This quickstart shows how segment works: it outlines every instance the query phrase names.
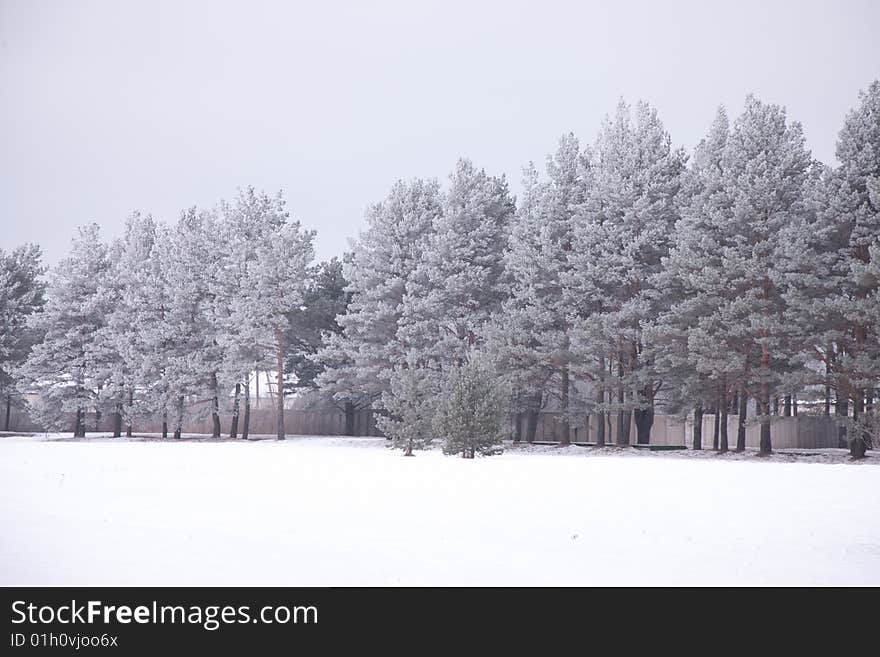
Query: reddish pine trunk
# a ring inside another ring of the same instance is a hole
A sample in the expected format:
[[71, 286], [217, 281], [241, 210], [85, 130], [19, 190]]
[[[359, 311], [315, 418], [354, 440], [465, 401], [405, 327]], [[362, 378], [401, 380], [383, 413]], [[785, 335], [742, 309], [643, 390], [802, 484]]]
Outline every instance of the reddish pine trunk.
[[[769, 383], [766, 379], [770, 364], [770, 357], [769, 348], [766, 343], [762, 344], [761, 367], [764, 377], [760, 387], [762, 413], [763, 417], [761, 421], [759, 454], [764, 455], [769, 455], [772, 451], [770, 424], [769, 412], [770, 414], [770, 390]], [[766, 330], [761, 333], [766, 338]]]
[[237, 438], [239, 417], [239, 404], [241, 386], [239, 382], [235, 384], [234, 394], [233, 409], [229, 437], [232, 438]]
[[175, 429], [174, 434], [174, 439], [180, 439], [182, 436], [182, 427], [184, 412], [184, 398], [180, 395], [177, 400], [177, 413]]
[[276, 332], [276, 339], [277, 345], [276, 358], [277, 376], [276, 374], [277, 396], [276, 394], [277, 402], [276, 412], [277, 418], [277, 440], [285, 440], [284, 413], [284, 392], [283, 388], [284, 378], [284, 362], [283, 358], [284, 354], [283, 350], [284, 344], [282, 331], [279, 328]]
[[[126, 437], [132, 437], [132, 425], [129, 421], [126, 428]], [[133, 391], [129, 391], [129, 400], [128, 398], [129, 404], [130, 414], [133, 407]]]
[[113, 437], [117, 438], [121, 437], [122, 431], [122, 415], [121, 404], [117, 404], [113, 419]]
[[242, 432], [242, 440], [248, 440], [249, 436], [249, 426], [251, 406], [249, 388], [249, 376], [244, 387], [244, 412]]
[[744, 387], [743, 387], [739, 394], [738, 425], [736, 451], [741, 452], [745, 451], [746, 435], [746, 421], [748, 397]]
[[561, 402], [562, 417], [561, 426], [561, 431], [562, 435], [560, 441], [563, 446], [570, 444], [569, 398], [570, 390], [569, 369], [566, 364], [562, 369]]
[[714, 410], [713, 439], [713, 450], [717, 451], [719, 448], [720, 422], [720, 395], [718, 391], [716, 391], [716, 397]]
[[729, 450], [728, 427], [728, 392], [727, 388], [726, 377], [722, 376], [720, 387], [720, 438], [719, 449], [721, 453], [725, 453]]
[[212, 396], [211, 400], [212, 420], [212, 437], [216, 439], [221, 438], [221, 425], [219, 415], [219, 394], [217, 376], [215, 371], [211, 376], [210, 380]]
[[633, 411], [634, 415], [637, 432], [637, 444], [650, 444], [650, 434], [654, 419], [654, 412], [653, 385], [649, 383], [642, 391], [642, 397], [639, 404], [647, 402], [648, 408], [638, 408]]
[[865, 422], [862, 418], [864, 411], [864, 392], [858, 388], [853, 396], [853, 420], [857, 423], [853, 430], [850, 440], [850, 454], [853, 459], [861, 459], [865, 458], [868, 444], [869, 433], [858, 426], [859, 421]]

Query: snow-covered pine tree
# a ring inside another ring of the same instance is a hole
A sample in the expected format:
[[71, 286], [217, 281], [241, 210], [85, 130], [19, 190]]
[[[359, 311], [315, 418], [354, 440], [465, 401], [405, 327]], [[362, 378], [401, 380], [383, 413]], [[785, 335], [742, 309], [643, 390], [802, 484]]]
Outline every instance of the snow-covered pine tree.
[[338, 316], [344, 315], [350, 296], [346, 291], [348, 284], [344, 276], [342, 260], [335, 257], [310, 267], [308, 274], [308, 283], [304, 294], [302, 306], [289, 311], [285, 358], [286, 370], [295, 378], [287, 385], [290, 390], [312, 389], [316, 387], [316, 380], [322, 369], [320, 362], [313, 358], [322, 344], [324, 333], [341, 333], [342, 329], [337, 320]]
[[499, 454], [502, 450], [500, 446], [505, 434], [505, 421], [509, 391], [486, 356], [472, 349], [466, 354], [462, 363], [449, 366], [444, 371], [441, 392], [432, 424], [436, 437], [444, 441], [443, 452], [449, 455], [461, 454], [463, 458], [474, 458], [476, 452], [483, 456]]
[[351, 259], [344, 263], [344, 275], [349, 282], [346, 290], [350, 297], [346, 312], [337, 318], [343, 333], [327, 333], [324, 346], [315, 357], [324, 369], [318, 378], [319, 387], [344, 404], [363, 408], [377, 400], [382, 392], [389, 389], [388, 379], [395, 366], [403, 361], [404, 351], [397, 337], [406, 283], [421, 258], [426, 240], [442, 210], [439, 184], [435, 181], [416, 179], [408, 182], [400, 181], [394, 185], [386, 199], [370, 207], [366, 214], [368, 227], [353, 246]]
[[807, 149], [800, 124], [787, 121], [784, 108], [762, 102], [749, 95], [744, 111], [736, 120], [727, 141], [722, 162], [724, 190], [729, 206], [718, 211], [716, 220], [722, 223], [723, 242], [722, 261], [723, 284], [728, 290], [712, 319], [714, 325], [708, 336], [711, 344], [704, 347], [707, 353], [716, 346], [719, 335], [739, 344], [739, 350], [749, 367], [749, 395], [758, 401], [761, 424], [760, 452], [771, 452], [770, 417], [771, 392], [777, 386], [780, 374], [790, 368], [790, 329], [785, 320], [786, 307], [784, 266], [785, 229], [808, 211], [806, 201], [813, 179], [813, 162]]
[[218, 229], [220, 240], [218, 266], [210, 284], [214, 301], [214, 316], [218, 330], [217, 343], [223, 355], [222, 373], [234, 389], [232, 434], [237, 434], [239, 397], [243, 387], [245, 392], [243, 437], [247, 438], [249, 431], [249, 389], [251, 373], [261, 368], [275, 371], [276, 437], [284, 440], [285, 340], [290, 331], [290, 314], [301, 308], [308, 283], [308, 269], [313, 257], [313, 231], [303, 230], [299, 222], [290, 220], [282, 193], [271, 196], [249, 187], [240, 191], [235, 203], [222, 203]]
[[406, 293], [403, 299], [399, 338], [407, 349], [417, 349], [420, 362], [435, 370], [464, 360], [471, 348], [482, 342], [485, 325], [509, 295], [509, 285], [505, 278], [504, 253], [515, 206], [505, 179], [490, 176], [467, 160], [460, 160], [450, 178], [450, 185], [443, 199], [443, 213], [434, 219], [434, 232], [430, 235], [416, 267], [406, 282]]
[[383, 392], [381, 403], [387, 414], [377, 417], [377, 427], [390, 439], [395, 448], [403, 449], [406, 456], [413, 456], [413, 449], [425, 449], [431, 444], [433, 432], [432, 422], [437, 401], [436, 388], [432, 380], [431, 373], [419, 364], [417, 354], [413, 350], [407, 354], [405, 363], [396, 367], [390, 378], [390, 390]]
[[269, 233], [257, 245], [255, 258], [247, 266], [248, 295], [259, 311], [252, 327], [255, 344], [274, 356], [274, 365], [276, 376], [276, 438], [283, 441], [286, 436], [284, 424], [285, 352], [285, 336], [289, 328], [289, 314], [291, 310], [302, 306], [308, 282], [308, 269], [314, 257], [313, 239], [314, 231], [303, 230], [299, 221], [287, 220]]
[[[330, 340], [341, 338], [342, 328], [336, 318], [344, 315], [351, 297], [347, 291], [349, 282], [344, 278], [343, 261], [336, 257], [313, 266], [310, 271], [309, 280], [302, 307], [289, 312], [289, 327], [286, 340], [287, 350], [285, 361], [287, 371], [295, 379], [287, 384], [290, 390], [310, 391], [313, 397], [323, 405], [329, 404], [338, 408], [344, 415], [344, 435], [355, 434], [356, 411], [370, 406], [372, 399], [358, 395], [353, 391], [347, 391], [344, 397], [336, 398], [329, 387], [319, 388], [319, 378], [329, 366]], [[342, 259], [350, 263], [351, 254], [347, 252]], [[344, 367], [332, 366], [335, 371], [342, 371]], [[346, 382], [340, 381], [337, 386], [342, 389]]]
[[160, 370], [155, 364], [163, 355], [155, 350], [156, 345], [145, 339], [151, 332], [161, 313], [155, 302], [156, 292], [162, 290], [161, 282], [155, 279], [153, 252], [156, 236], [156, 225], [151, 216], [135, 212], [127, 219], [124, 237], [113, 244], [108, 253], [109, 269], [97, 293], [103, 297], [102, 303], [108, 310], [104, 325], [94, 335], [89, 347], [92, 357], [95, 386], [98, 390], [99, 407], [113, 416], [113, 436], [120, 436], [124, 418], [127, 426], [127, 434], [131, 435], [133, 421], [137, 417], [149, 417], [160, 414], [163, 409], [153, 393]]
[[261, 249], [288, 219], [282, 194], [271, 196], [250, 186], [239, 190], [234, 202], [221, 201], [218, 231], [220, 236], [220, 264], [216, 277], [211, 281], [215, 296], [221, 302], [217, 304], [218, 341], [223, 353], [222, 382], [233, 387], [232, 415], [229, 437], [238, 437], [240, 428], [242, 439], [248, 439], [250, 430], [250, 386], [255, 372], [274, 370], [277, 366], [277, 356], [270, 347], [275, 336], [266, 337], [263, 327], [260, 301], [253, 288], [252, 274]]
[[96, 406], [97, 389], [89, 386], [94, 368], [89, 347], [96, 332], [103, 327], [109, 309], [103, 305], [99, 290], [109, 270], [107, 247], [101, 240], [97, 224], [89, 224], [79, 228], [72, 244], [70, 255], [59, 263], [52, 273], [43, 312], [32, 314], [27, 322], [30, 328], [43, 337], [34, 347], [19, 370], [19, 389], [22, 393], [37, 392], [37, 400], [30, 410], [33, 417], [49, 429], [61, 429], [73, 415], [73, 435], [81, 438], [86, 432], [85, 414]]
[[[568, 316], [568, 305], [571, 296], [565, 286], [570, 265], [567, 257], [572, 247], [572, 216], [583, 203], [586, 191], [583, 178], [587, 163], [575, 135], [567, 134], [561, 138], [556, 153], [547, 159], [547, 183], [539, 183], [533, 165], [525, 170], [524, 201], [513, 219], [505, 262], [508, 276], [511, 282], [511, 298], [500, 315], [502, 325], [515, 332], [513, 344], [525, 344], [533, 353], [524, 362], [536, 361], [537, 367], [526, 367], [526, 374], [538, 381], [555, 378], [555, 394], [562, 417], [560, 439], [563, 444], [570, 443], [571, 349]], [[515, 363], [511, 363], [513, 374], [522, 378]]]
[[40, 247], [28, 244], [6, 252], [0, 248], [0, 399], [5, 407], [3, 426], [5, 431], [9, 431], [12, 406], [20, 403], [16, 388], [17, 370], [26, 359], [32, 347], [41, 337], [28, 322], [28, 318], [41, 310], [45, 302], [46, 285], [43, 276], [46, 270], [42, 264]]
[[617, 393], [615, 403], [610, 406], [618, 411], [617, 439], [619, 444], [628, 444], [631, 415], [635, 415], [639, 443], [648, 443], [654, 416], [655, 400], [661, 381], [643, 334], [643, 326], [658, 314], [658, 298], [650, 283], [661, 269], [661, 260], [668, 252], [673, 227], [678, 217], [676, 198], [681, 186], [687, 158], [682, 149], [673, 149], [668, 135], [653, 108], [643, 102], [637, 103], [634, 122], [627, 104], [621, 100], [613, 121], [606, 120], [595, 147], [585, 201], [574, 219], [569, 275], [572, 294], [585, 300], [586, 307], [579, 312], [577, 331], [581, 348], [597, 349], [600, 340], [606, 343], [593, 356], [608, 360], [603, 365], [615, 380], [601, 383]]
[[880, 203], [875, 189], [880, 183], [880, 81], [875, 81], [860, 96], [860, 105], [849, 113], [839, 135], [836, 154], [840, 165], [834, 171], [826, 169], [811, 200], [814, 214], [808, 213], [787, 227], [785, 237], [787, 248], [784, 261], [787, 275], [789, 313], [786, 317], [787, 324], [797, 331], [798, 344], [803, 345], [808, 358], [821, 363], [827, 388], [836, 392], [836, 414], [846, 421], [852, 407], [851, 428], [847, 436], [853, 458], [862, 458], [872, 443], [870, 427], [880, 369], [880, 338], [875, 320], [878, 284], [872, 252], [880, 238]]
[[[545, 214], [545, 188], [533, 163], [523, 169], [522, 193], [515, 216], [511, 223], [508, 249], [505, 254], [505, 266], [512, 285], [511, 294], [484, 330], [486, 341], [485, 349], [497, 367], [511, 381], [511, 409], [516, 415], [515, 441], [519, 441], [524, 437], [527, 442], [534, 441], [540, 412], [544, 404], [546, 391], [554, 370], [541, 350], [536, 334], [538, 326], [527, 291], [528, 281], [539, 273], [531, 258], [541, 250], [540, 236]], [[521, 287], [516, 283], [522, 279]]]
[[719, 320], [717, 312], [724, 299], [734, 299], [737, 292], [728, 285], [723, 258], [731, 236], [726, 231], [731, 200], [727, 194], [722, 163], [729, 133], [729, 123], [725, 109], [720, 106], [708, 134], [697, 147], [679, 198], [681, 218], [676, 222], [673, 243], [654, 282], [656, 289], [664, 291], [660, 298], [662, 310], [657, 320], [649, 328], [658, 366], [663, 370], [671, 405], [694, 411], [694, 449], [702, 448], [701, 424], [704, 407], [711, 406], [716, 414], [721, 413], [719, 450], [727, 452], [726, 403], [718, 404], [719, 399], [725, 400], [729, 390], [747, 383], [749, 346], [736, 341]]
[[168, 304], [163, 324], [166, 360], [165, 377], [171, 402], [169, 409], [176, 439], [180, 437], [184, 421], [188, 414], [194, 418], [212, 416], [214, 437], [220, 437], [218, 374], [222, 371], [224, 355], [219, 339], [221, 333], [216, 304], [217, 296], [213, 283], [217, 278], [220, 259], [216, 213], [212, 211], [199, 211], [193, 207], [183, 212], [178, 222], [165, 233], [157, 244]]

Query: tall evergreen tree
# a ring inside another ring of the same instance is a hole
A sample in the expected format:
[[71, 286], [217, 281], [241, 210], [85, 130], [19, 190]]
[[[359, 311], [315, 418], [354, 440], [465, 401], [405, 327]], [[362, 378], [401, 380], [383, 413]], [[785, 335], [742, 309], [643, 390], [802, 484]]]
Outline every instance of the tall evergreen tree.
[[633, 122], [629, 106], [621, 100], [613, 121], [607, 119], [596, 145], [591, 171], [592, 180], [574, 223], [569, 281], [573, 294], [587, 300], [578, 315], [578, 342], [595, 353], [598, 341], [605, 344], [597, 352], [615, 381], [600, 384], [617, 390], [615, 404], [610, 406], [618, 411], [617, 441], [628, 445], [631, 414], [635, 415], [639, 443], [648, 443], [654, 416], [655, 398], [662, 382], [644, 338], [643, 328], [657, 313], [657, 296], [650, 285], [661, 269], [661, 260], [667, 254], [678, 210], [675, 200], [681, 186], [686, 157], [682, 150], [672, 148], [670, 139], [653, 108], [643, 102], [638, 103]]
[[787, 319], [809, 359], [818, 363], [825, 385], [837, 393], [837, 415], [854, 426], [848, 435], [851, 455], [861, 459], [872, 443], [870, 418], [880, 373], [880, 341], [874, 320], [878, 283], [873, 269], [872, 250], [880, 239], [880, 203], [875, 190], [880, 180], [880, 81], [875, 81], [860, 96], [860, 105], [848, 114], [837, 142], [838, 169], [824, 171], [810, 199], [814, 213], [806, 214], [786, 230], [787, 251], [785, 255], [790, 311]]
[[[511, 285], [511, 296], [500, 315], [500, 323], [509, 337], [508, 344], [526, 346], [529, 352], [524, 363], [510, 362], [507, 369], [520, 379], [524, 379], [520, 370], [525, 363], [525, 374], [536, 382], [544, 382], [552, 377], [562, 418], [561, 443], [570, 443], [570, 403], [572, 396], [571, 338], [568, 317], [568, 305], [571, 295], [565, 288], [570, 267], [568, 255], [572, 247], [572, 221], [574, 213], [583, 204], [586, 191], [583, 178], [586, 160], [574, 135], [568, 134], [561, 137], [557, 153], [547, 158], [547, 183], [540, 184], [533, 166], [525, 169], [524, 200], [513, 221], [506, 260], [507, 275]], [[543, 386], [529, 385], [523, 380], [520, 390], [534, 389], [538, 396]], [[528, 365], [532, 357], [536, 365]]]
[[156, 225], [151, 217], [133, 213], [127, 221], [124, 237], [112, 245], [108, 252], [109, 268], [98, 291], [102, 297], [102, 303], [108, 310], [104, 325], [95, 334], [89, 346], [93, 363], [92, 377], [98, 393], [98, 407], [112, 415], [114, 436], [120, 436], [124, 418], [130, 435], [134, 418], [158, 415], [162, 401], [156, 399], [154, 387], [159, 368], [153, 364], [162, 358], [162, 353], [155, 351], [156, 345], [146, 339], [158, 318], [154, 295], [162, 288], [158, 283], [152, 258], [156, 236]]
[[3, 408], [3, 428], [9, 432], [12, 406], [20, 400], [16, 390], [17, 370], [26, 360], [32, 347], [41, 338], [33, 323], [28, 323], [29, 318], [43, 309], [46, 286], [43, 276], [45, 269], [41, 263], [41, 252], [38, 246], [29, 244], [17, 248], [8, 253], [0, 249], [0, 398]]
[[737, 118], [727, 142], [722, 163], [725, 193], [731, 205], [719, 212], [725, 238], [722, 254], [724, 283], [729, 291], [729, 298], [722, 300], [716, 315], [715, 335], [725, 334], [741, 345], [741, 356], [750, 366], [749, 395], [757, 400], [761, 417], [760, 452], [771, 452], [770, 413], [771, 392], [779, 385], [780, 373], [789, 370], [790, 331], [785, 319], [787, 305], [785, 299], [786, 283], [781, 261], [785, 255], [784, 229], [809, 211], [805, 199], [813, 179], [813, 162], [807, 149], [800, 124], [786, 121], [785, 110], [779, 106], [765, 104], [750, 95], [743, 113]]
[[326, 334], [325, 343], [316, 357], [323, 370], [317, 379], [320, 387], [349, 408], [369, 405], [389, 388], [389, 378], [395, 366], [403, 361], [405, 351], [397, 337], [407, 282], [420, 260], [428, 237], [434, 229], [434, 223], [442, 212], [440, 189], [436, 181], [415, 180], [408, 182], [400, 181], [393, 187], [385, 200], [370, 207], [366, 216], [368, 226], [353, 246], [351, 259], [344, 264], [344, 274], [348, 282], [346, 291], [350, 298], [346, 312], [336, 318], [343, 332]]
[[168, 307], [164, 313], [166, 356], [165, 378], [172, 401], [169, 408], [175, 437], [179, 438], [186, 418], [198, 419], [211, 416], [214, 437], [220, 437], [219, 401], [220, 389], [219, 375], [223, 368], [224, 352], [219, 340], [221, 332], [218, 317], [217, 292], [213, 282], [218, 279], [219, 255], [217, 220], [215, 212], [191, 208], [182, 213], [178, 223], [165, 233], [159, 244], [159, 256], [161, 260]]
[[30, 412], [38, 422], [51, 429], [60, 429], [72, 420], [74, 437], [83, 437], [86, 431], [86, 414], [96, 406], [98, 390], [92, 386], [94, 367], [90, 347], [95, 334], [104, 327], [108, 309], [99, 290], [109, 270], [108, 248], [100, 239], [99, 230], [95, 223], [80, 228], [73, 241], [70, 255], [55, 267], [47, 293], [48, 298], [43, 311], [30, 316], [28, 326], [44, 338], [33, 347], [20, 369], [19, 389], [24, 393], [35, 391], [38, 397]]
[[490, 176], [467, 160], [460, 160], [450, 178], [450, 184], [443, 200], [443, 213], [435, 216], [433, 233], [429, 237], [416, 266], [406, 281], [406, 293], [403, 299], [399, 338], [408, 349], [416, 349], [422, 362], [436, 369], [462, 361], [471, 348], [482, 341], [487, 323], [510, 293], [505, 276], [504, 257], [510, 222], [516, 209], [505, 179]]

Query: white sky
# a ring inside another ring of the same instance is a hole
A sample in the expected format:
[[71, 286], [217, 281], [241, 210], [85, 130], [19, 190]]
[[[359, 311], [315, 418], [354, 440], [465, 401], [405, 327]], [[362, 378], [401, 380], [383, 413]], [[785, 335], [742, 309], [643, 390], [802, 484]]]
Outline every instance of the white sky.
[[171, 222], [185, 206], [210, 206], [248, 183], [271, 192], [283, 188], [292, 214], [318, 231], [318, 256], [339, 255], [362, 227], [365, 206], [380, 199], [398, 178], [447, 176], [458, 156], [468, 156], [491, 173], [506, 173], [518, 191], [521, 167], [531, 159], [541, 163], [564, 131], [592, 143], [602, 119], [622, 96], [631, 101], [643, 98], [656, 105], [675, 143], [692, 148], [707, 129], [719, 102], [737, 115], [748, 92], [787, 106], [791, 118], [801, 121], [815, 157], [833, 163], [835, 138], [847, 111], [858, 102], [858, 92], [880, 75], [880, 3], [874, 0], [693, 2], [651, 1], [355, 2], [50, 2], [43, 0], [0, 0], [0, 249], [32, 240], [42, 245], [50, 264], [64, 256], [76, 225], [95, 220], [109, 237], [119, 235], [126, 216], [135, 208]]

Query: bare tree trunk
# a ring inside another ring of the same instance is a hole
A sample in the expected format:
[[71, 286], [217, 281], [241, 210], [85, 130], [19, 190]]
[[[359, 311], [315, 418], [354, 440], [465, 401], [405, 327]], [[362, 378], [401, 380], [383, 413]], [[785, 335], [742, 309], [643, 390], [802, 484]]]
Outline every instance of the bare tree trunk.
[[640, 404], [645, 403], [649, 404], [647, 408], [637, 408], [633, 410], [637, 432], [637, 444], [650, 444], [650, 434], [654, 419], [653, 384], [647, 384], [641, 394]]
[[184, 412], [184, 400], [183, 396], [179, 396], [177, 400], [177, 413], [175, 429], [174, 434], [174, 439], [180, 439], [182, 436], [182, 428]]
[[113, 437], [117, 438], [121, 437], [122, 431], [122, 403], [117, 403], [113, 416]]
[[713, 450], [717, 451], [719, 448], [720, 424], [720, 391], [716, 391], [716, 397], [714, 410], [713, 441]]
[[520, 443], [522, 440], [523, 431], [522, 430], [523, 413], [520, 411], [515, 414], [515, 420], [514, 443]]
[[770, 425], [770, 420], [768, 416], [767, 410], [769, 406], [769, 401], [766, 401], [761, 404], [764, 410], [764, 417], [761, 422], [760, 429], [760, 441], [759, 454], [763, 455], [767, 455], [771, 453], [772, 449]]
[[597, 426], [596, 447], [604, 447], [606, 444], [605, 417], [604, 403], [605, 405], [605, 390], [606, 374], [605, 369], [606, 365], [604, 355], [599, 357], [599, 379], [596, 394], [597, 406], [596, 413], [598, 422]]
[[783, 414], [784, 417], [790, 417], [792, 414], [792, 395], [787, 395], [784, 397]]
[[11, 394], [7, 394], [6, 397], [5, 416], [4, 431], [10, 431], [11, 409]]
[[100, 410], [97, 406], [95, 409], [95, 433], [100, 432], [101, 412]]
[[249, 374], [244, 387], [244, 412], [242, 432], [242, 440], [248, 440], [249, 436], [249, 427], [251, 406], [250, 395], [250, 376]]
[[163, 410], [162, 419], [162, 424], [161, 435], [163, 439], [167, 439], [168, 435], [168, 421], [167, 410]]
[[646, 409], [635, 409], [633, 412], [635, 416], [635, 421], [637, 432], [637, 444], [644, 444], [646, 445], [650, 443], [650, 436], [654, 418], [654, 410], [652, 406]]
[[702, 450], [702, 435], [703, 413], [703, 408], [701, 404], [695, 407], [694, 412], [693, 437], [693, 450]]
[[240, 383], [236, 383], [234, 390], [234, 397], [230, 429], [229, 438], [237, 438], [239, 418], [240, 398], [241, 387]]
[[216, 439], [221, 438], [221, 425], [219, 415], [219, 387], [216, 372], [212, 372], [210, 377], [211, 399], [212, 431], [212, 437]]
[[277, 328], [276, 333], [277, 352], [276, 350], [276, 365], [277, 369], [276, 380], [277, 393], [276, 396], [277, 402], [276, 406], [277, 422], [277, 440], [285, 440], [284, 413], [284, 393], [283, 389], [284, 377], [284, 354], [283, 349], [284, 345], [283, 338], [283, 332]]
[[[856, 424], [854, 428], [853, 434], [850, 438], [850, 454], [853, 459], [862, 459], [866, 457], [867, 439], [869, 436], [866, 431], [861, 428]], [[854, 395], [853, 404], [853, 419], [857, 424], [859, 421], [865, 422], [862, 418], [864, 409], [864, 394], [862, 390], [856, 390]]]
[[565, 446], [570, 444], [570, 430], [569, 407], [570, 384], [568, 364], [562, 367], [561, 377], [562, 381], [561, 386], [561, 409], [562, 413], [561, 424], [561, 436], [560, 441], [561, 445]]
[[794, 417], [798, 417], [798, 403], [797, 394], [793, 392], [792, 397], [792, 413]]
[[825, 383], [824, 387], [825, 391], [825, 400], [824, 415], [828, 418], [831, 414], [831, 378], [835, 354], [833, 345], [829, 345], [826, 350], [825, 369]]
[[738, 424], [736, 452], [741, 452], [745, 451], [746, 435], [747, 408], [748, 404], [748, 396], [743, 385], [739, 395]]
[[[760, 386], [762, 416], [760, 434], [760, 441], [759, 454], [764, 455], [770, 454], [772, 450], [770, 420], [769, 414], [770, 406], [770, 390], [769, 383], [766, 379], [770, 364], [770, 359], [769, 348], [767, 344], [762, 344], [761, 369], [764, 379]], [[787, 404], [790, 404], [790, 399], [787, 398]]]
[[132, 433], [133, 433], [132, 429], [131, 418], [131, 411], [133, 407], [133, 391], [129, 389], [129, 398], [128, 396], [129, 404], [129, 421], [126, 428], [126, 437], [132, 437]]
[[77, 407], [75, 418], [73, 437], [76, 438], [80, 437], [81, 430], [82, 416], [82, 410]]
[[722, 376], [720, 386], [720, 440], [719, 449], [721, 453], [725, 453], [729, 450], [728, 427], [728, 414], [729, 410], [728, 401], [728, 392], [726, 376]]
[[624, 411], [623, 407], [625, 400], [625, 393], [622, 381], [623, 377], [623, 365], [622, 354], [618, 354], [618, 375], [619, 381], [617, 391], [617, 399], [619, 407], [617, 414], [617, 437], [616, 444], [629, 446], [629, 425], [630, 417], [629, 413]]

